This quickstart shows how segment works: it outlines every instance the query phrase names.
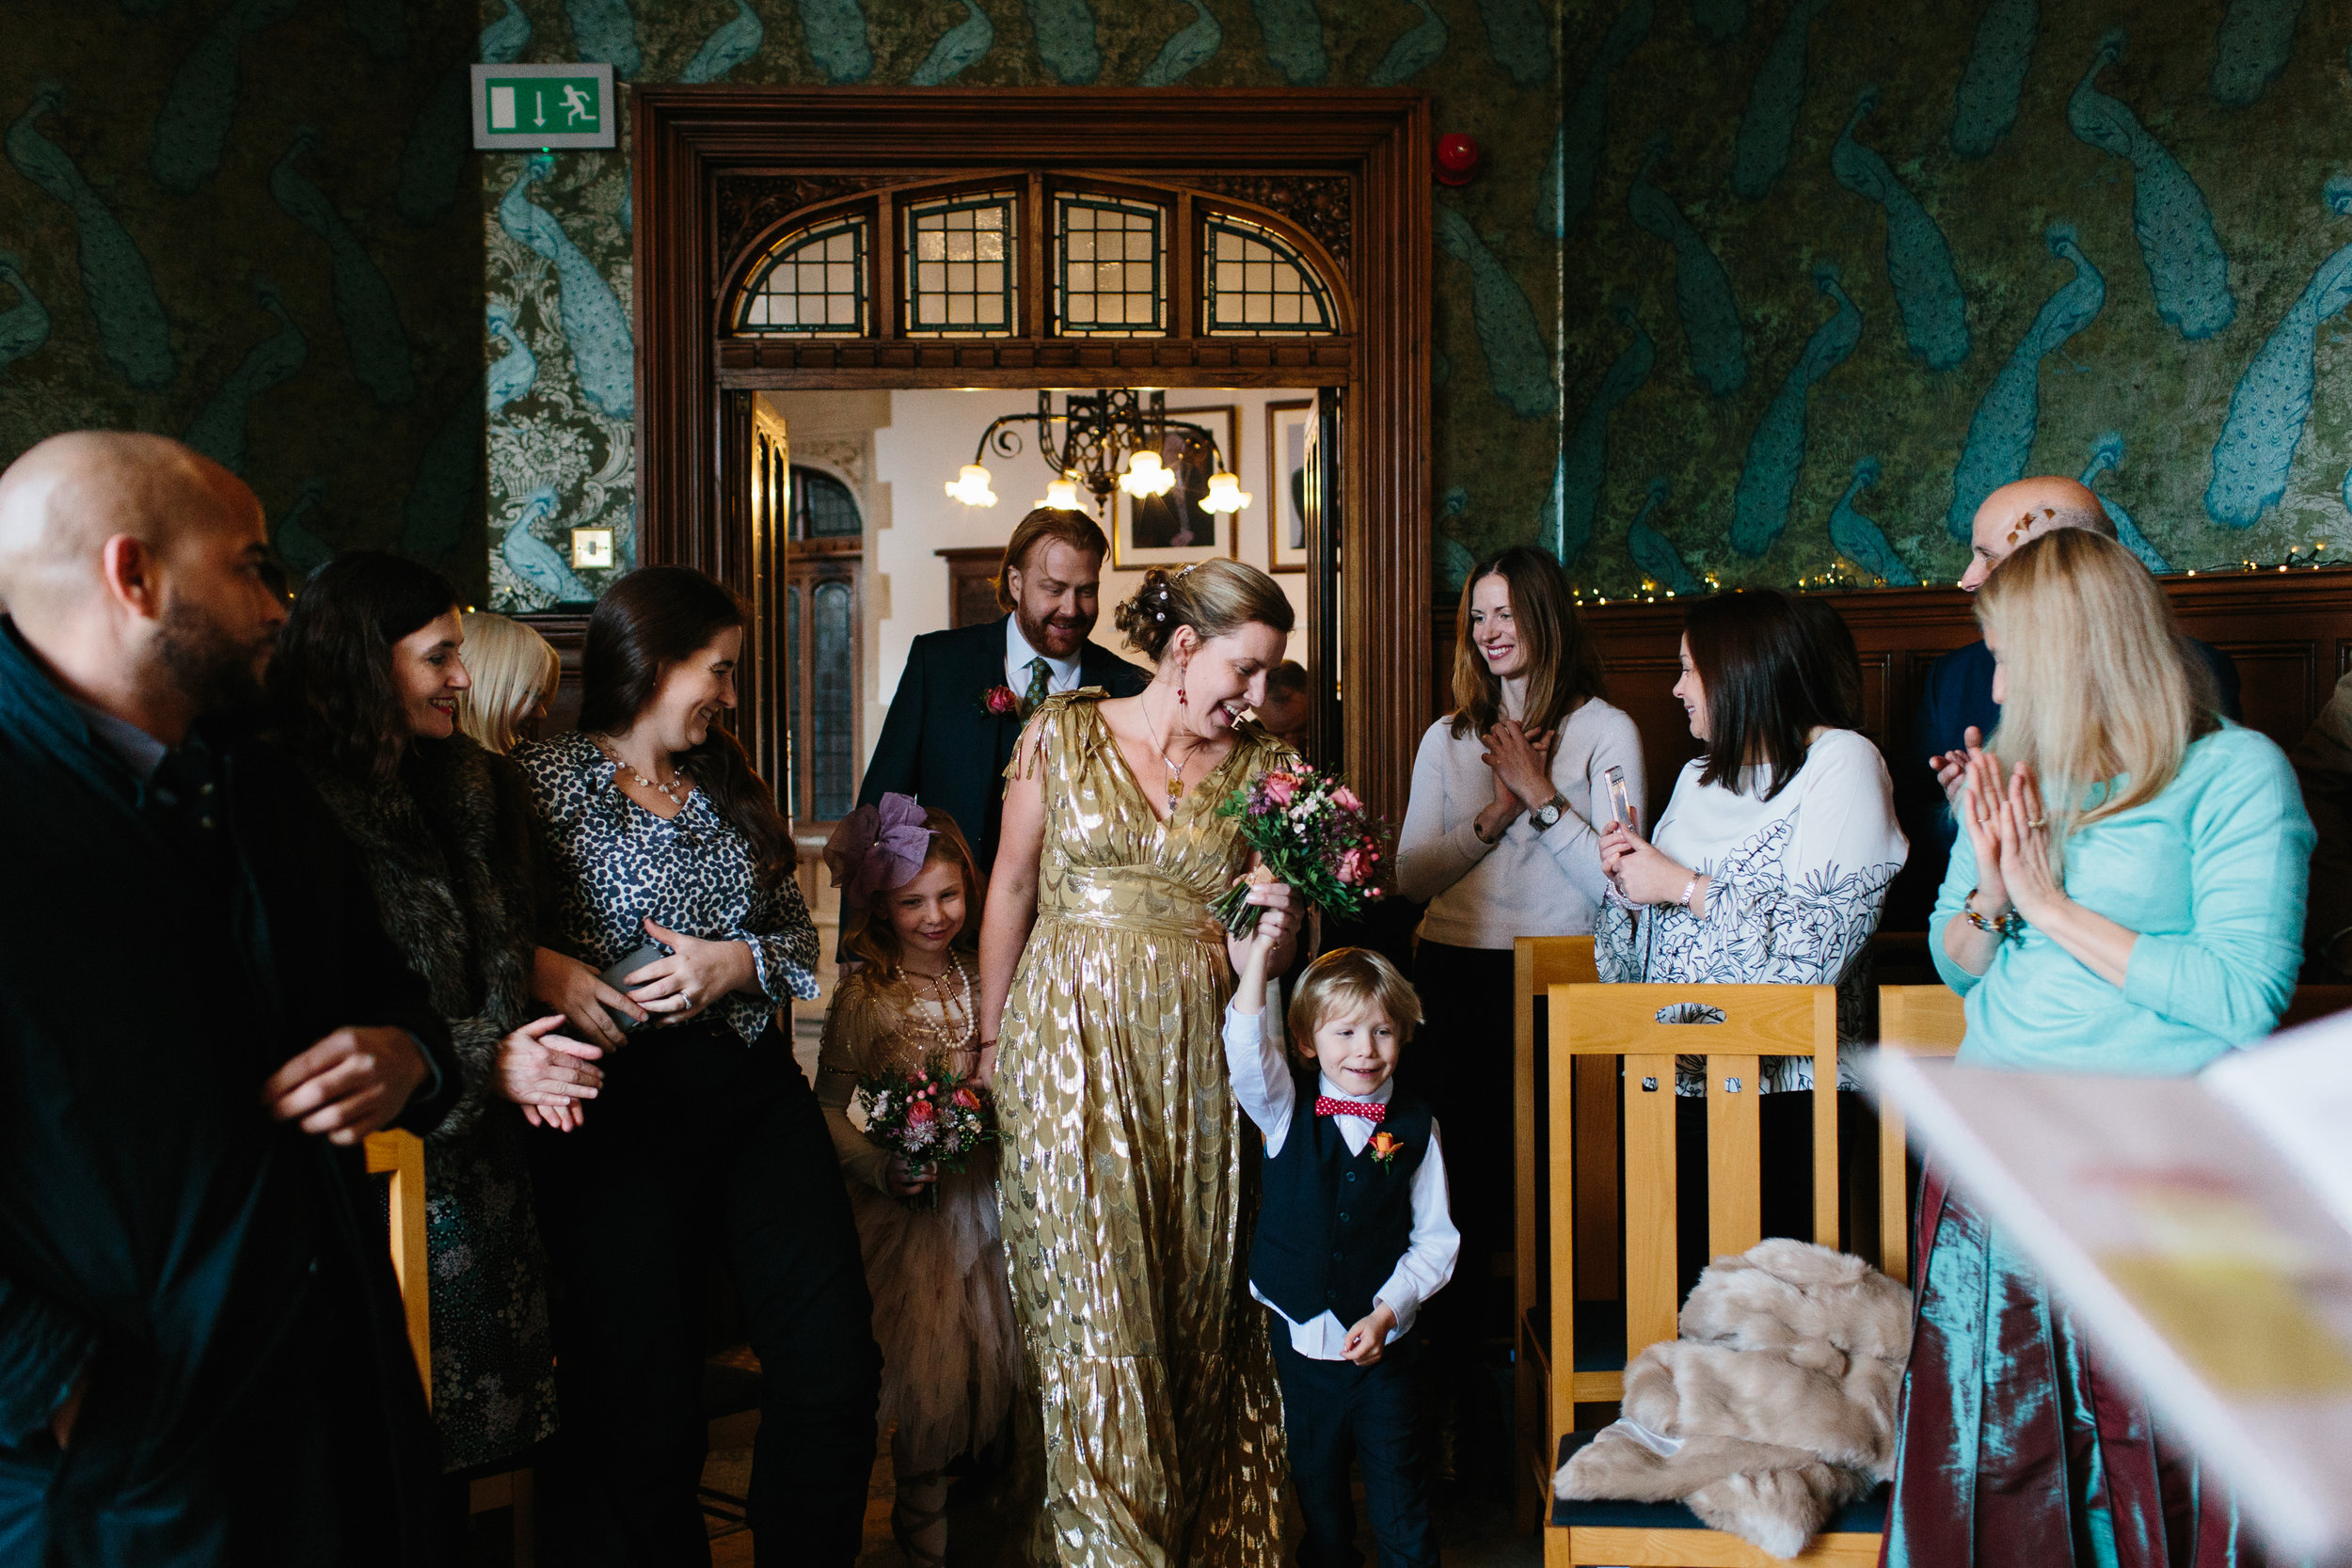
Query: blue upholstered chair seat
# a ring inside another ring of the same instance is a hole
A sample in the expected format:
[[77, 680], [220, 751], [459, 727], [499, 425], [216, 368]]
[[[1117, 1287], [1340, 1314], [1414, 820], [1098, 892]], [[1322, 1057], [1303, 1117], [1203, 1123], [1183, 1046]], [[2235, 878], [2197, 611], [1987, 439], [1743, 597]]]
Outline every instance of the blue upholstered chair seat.
[[[1684, 1504], [1608, 1500], [1572, 1501], [1553, 1496], [1549, 1522], [1554, 1528], [1617, 1528], [1662, 1530], [1705, 1530], [1709, 1528]], [[1879, 1533], [1884, 1529], [1889, 1490], [1882, 1484], [1862, 1499], [1842, 1509], [1824, 1525], [1822, 1533]], [[1571, 1455], [1599, 1435], [1596, 1430], [1566, 1433], [1561, 1440], [1557, 1463], [1565, 1466]]]

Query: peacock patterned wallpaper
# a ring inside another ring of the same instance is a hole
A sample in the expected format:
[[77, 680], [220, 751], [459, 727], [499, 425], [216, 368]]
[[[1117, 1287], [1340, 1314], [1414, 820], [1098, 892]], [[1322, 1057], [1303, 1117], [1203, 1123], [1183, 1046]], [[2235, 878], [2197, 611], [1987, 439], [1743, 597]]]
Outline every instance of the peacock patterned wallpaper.
[[1563, 144], [1565, 424], [1552, 544], [1582, 586], [1607, 594], [1762, 580], [1951, 581], [1964, 566], [1969, 518], [1988, 490], [2028, 472], [2076, 474], [2102, 493], [2127, 543], [2157, 571], [2280, 561], [2317, 543], [2352, 557], [2352, 329], [2340, 315], [2352, 298], [2352, 8], [2343, 0], [1978, 0], [1896, 8], [1829, 0], [1602, 0], [1567, 11]]
[[298, 570], [355, 544], [394, 548], [441, 566], [469, 599], [485, 592], [481, 233], [471, 207], [465, 127], [447, 135], [449, 107], [463, 111], [463, 66], [476, 44], [472, 7], [375, 0], [16, 0], [0, 36], [0, 462], [57, 430], [135, 427], [180, 436], [245, 476], [262, 499], [282, 555]]
[[[1438, 128], [1478, 135], [1489, 155], [1478, 182], [1439, 197], [1436, 375], [1438, 527], [1452, 557], [1531, 537], [1549, 523], [1559, 449], [1560, 158], [1557, 0], [484, 0], [481, 59], [609, 61], [622, 82], [1020, 86], [1419, 86], [1432, 91]], [[493, 603], [525, 608], [589, 595], [610, 574], [573, 572], [559, 547], [568, 529], [595, 522], [617, 527], [624, 564], [634, 551], [629, 198], [625, 150], [483, 158], [489, 412], [486, 423], [489, 566]]]

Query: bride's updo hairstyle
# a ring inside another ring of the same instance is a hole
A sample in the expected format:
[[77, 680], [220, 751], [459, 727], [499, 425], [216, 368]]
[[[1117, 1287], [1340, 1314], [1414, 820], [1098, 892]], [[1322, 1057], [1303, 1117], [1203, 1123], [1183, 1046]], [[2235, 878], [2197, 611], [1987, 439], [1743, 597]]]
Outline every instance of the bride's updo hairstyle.
[[1239, 561], [1220, 557], [1172, 573], [1157, 567], [1147, 572], [1136, 594], [1115, 608], [1114, 623], [1130, 645], [1157, 661], [1177, 628], [1189, 626], [1203, 642], [1256, 622], [1287, 635], [1294, 629], [1295, 612], [1281, 587], [1263, 571]]

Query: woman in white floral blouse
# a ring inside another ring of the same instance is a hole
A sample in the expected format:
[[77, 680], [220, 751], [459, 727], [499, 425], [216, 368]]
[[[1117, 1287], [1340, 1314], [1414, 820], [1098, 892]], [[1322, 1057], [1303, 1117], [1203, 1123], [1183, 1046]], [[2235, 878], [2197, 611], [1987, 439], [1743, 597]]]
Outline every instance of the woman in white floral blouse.
[[[1866, 949], [1909, 847], [1897, 824], [1887, 768], [1868, 738], [1835, 724], [1845, 705], [1822, 677], [1832, 659], [1788, 594], [1750, 589], [1694, 601], [1687, 614], [1676, 692], [1705, 752], [1684, 768], [1650, 841], [1619, 824], [1604, 835], [1600, 854], [1612, 885], [1596, 927], [1598, 971], [1606, 982], [1837, 985], [1840, 1045], [1861, 1043]], [[1767, 1056], [1759, 1065], [1765, 1169], [1764, 1233], [1810, 1237], [1810, 1059]], [[1677, 1087], [1701, 1126], [1679, 1146], [1704, 1149], [1703, 1107], [1695, 1064], [1686, 1061]], [[1698, 1196], [1700, 1222], [1682, 1224], [1685, 1242], [1704, 1248], [1704, 1180], [1684, 1179], [1681, 1191]]]

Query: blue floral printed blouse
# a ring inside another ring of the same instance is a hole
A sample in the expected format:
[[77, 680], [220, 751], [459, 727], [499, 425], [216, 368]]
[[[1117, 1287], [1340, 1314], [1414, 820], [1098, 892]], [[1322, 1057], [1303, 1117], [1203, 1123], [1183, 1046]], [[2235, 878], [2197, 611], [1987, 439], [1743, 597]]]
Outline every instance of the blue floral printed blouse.
[[641, 924], [645, 916], [684, 936], [748, 943], [764, 998], [738, 992], [707, 1008], [703, 1016], [729, 1026], [747, 1043], [756, 1039], [781, 1003], [817, 997], [818, 936], [797, 882], [788, 877], [766, 885], [756, 877], [751, 845], [697, 788], [674, 818], [664, 818], [629, 800], [613, 782], [617, 767], [586, 736], [575, 732], [516, 748], [515, 758], [529, 783], [543, 871], [552, 895], [547, 910], [548, 945], [600, 970], [608, 968], [649, 940]]

